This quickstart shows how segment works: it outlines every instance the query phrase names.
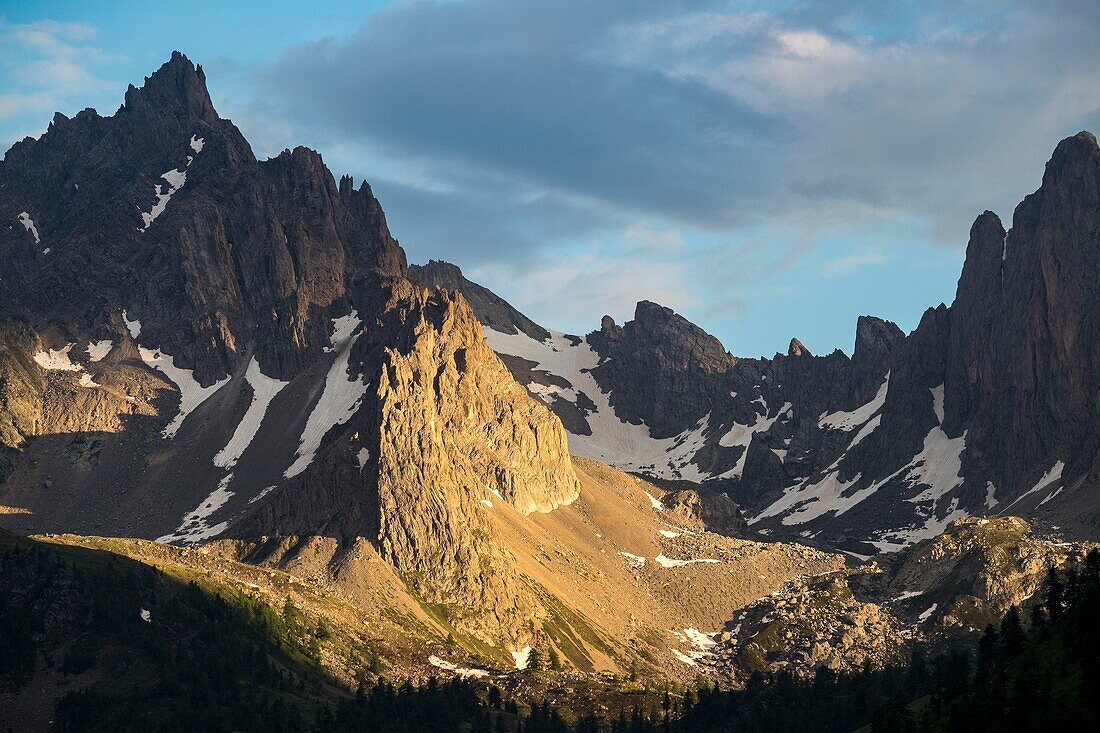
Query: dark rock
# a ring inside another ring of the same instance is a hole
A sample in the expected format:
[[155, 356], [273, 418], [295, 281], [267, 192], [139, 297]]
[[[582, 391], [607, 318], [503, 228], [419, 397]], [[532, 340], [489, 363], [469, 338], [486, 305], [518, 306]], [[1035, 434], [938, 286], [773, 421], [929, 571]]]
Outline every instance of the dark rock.
[[521, 332], [541, 342], [551, 336], [548, 331], [532, 321], [490, 290], [466, 279], [458, 267], [443, 261], [431, 260], [425, 265], [414, 265], [409, 268], [410, 276], [427, 285], [461, 292], [474, 309], [482, 324], [502, 333], [511, 334]]

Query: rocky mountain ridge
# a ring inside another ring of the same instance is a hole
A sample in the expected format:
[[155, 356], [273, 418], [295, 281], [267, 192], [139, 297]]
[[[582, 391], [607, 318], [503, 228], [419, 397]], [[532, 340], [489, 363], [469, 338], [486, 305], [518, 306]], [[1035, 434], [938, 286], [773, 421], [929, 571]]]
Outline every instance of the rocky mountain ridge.
[[[622, 675], [635, 668], [683, 682], [708, 669], [704, 651], [748, 667], [730, 621], [742, 611], [763, 627], [778, 599], [811, 626], [853, 616], [859, 645], [834, 644], [841, 666], [884, 659], [879, 637], [894, 641], [908, 625], [868, 608], [895, 590], [886, 583], [864, 599], [854, 564], [877, 550], [900, 550], [898, 577], [923, 577], [929, 562], [955, 568], [970, 585], [942, 589], [944, 606], [955, 596], [1016, 598], [1048, 554], [1024, 553], [1007, 566], [960, 530], [964, 515], [1036, 508], [1088, 527], [1091, 345], [1090, 248], [1095, 242], [1096, 140], [1081, 135], [1060, 145], [1041, 190], [1018, 209], [1018, 224], [992, 255], [1001, 225], [987, 214], [976, 223], [956, 305], [931, 309], [911, 335], [873, 316], [858, 319], [854, 354], [814, 355], [798, 340], [770, 359], [735, 358], [712, 336], [667, 308], [644, 300], [622, 327], [609, 318], [584, 338], [545, 329], [445, 262], [410, 268], [369, 185], [332, 176], [318, 153], [302, 148], [258, 161], [238, 129], [214, 110], [201, 68], [175, 53], [110, 118], [89, 109], [15, 145], [0, 164], [0, 252], [10, 266], [0, 280], [0, 525], [21, 533], [70, 533], [139, 540], [66, 539], [188, 564], [199, 552], [202, 567], [244, 578], [270, 595], [300, 583], [317, 591], [310, 603], [355, 608], [402, 674], [508, 675], [522, 670], [533, 648], [553, 652], [577, 675]], [[993, 457], [1030, 426], [1039, 426], [1018, 457]], [[811, 646], [802, 660], [762, 659], [815, 666], [832, 658]], [[816, 603], [830, 587], [842, 609]]]
[[[645, 481], [572, 455], [561, 420], [517, 382], [486, 340], [470, 302], [527, 341], [544, 333], [486, 291], [472, 290], [469, 301], [448, 282], [430, 288], [418, 280], [455, 276], [443, 265], [410, 269], [369, 186], [331, 176], [318, 153], [301, 148], [256, 161], [239, 130], [213, 110], [201, 70], [177, 53], [109, 118], [89, 110], [15, 146], [0, 167], [0, 250], [14, 265], [0, 282], [0, 526], [23, 534], [54, 533], [152, 558], [183, 558], [225, 572], [233, 588], [259, 586], [266, 594], [299, 582], [316, 591], [318, 608], [355, 606], [354, 624], [369, 618], [369, 635], [397, 675], [509, 673], [535, 648], [558, 655], [565, 668], [584, 675], [627, 674], [633, 667], [669, 679], [690, 680], [697, 668], [677, 657], [687, 629], [714, 628], [740, 607], [805, 572], [841, 568], [844, 556], [801, 545], [763, 541], [750, 533], [734, 501], [710, 488]], [[346, 676], [351, 662], [332, 666]]]
[[[767, 359], [734, 358], [716, 339], [668, 308], [640, 301], [633, 320], [620, 327], [609, 317], [583, 339], [554, 332], [547, 339], [517, 327], [501, 326], [501, 307], [492, 320], [480, 317], [488, 339], [518, 379], [557, 412], [570, 433], [573, 452], [658, 478], [706, 483], [730, 494], [744, 509], [755, 529], [843, 547], [864, 554], [893, 550], [940, 534], [953, 520], [969, 515], [1034, 514], [1084, 537], [1097, 537], [1100, 496], [1091, 480], [1100, 418], [1088, 393], [1100, 380], [1093, 337], [1100, 301], [1093, 285], [1100, 239], [1100, 149], [1090, 132], [1062, 140], [1047, 166], [1041, 187], [1018, 206], [1009, 232], [987, 211], [974, 222], [954, 305], [929, 308], [912, 334], [904, 334], [895, 324], [868, 316], [859, 318], [852, 358], [839, 351], [816, 357], [794, 338], [787, 353]], [[479, 287], [451, 273], [448, 282], [463, 292]], [[431, 271], [417, 275], [433, 282]]]
[[551, 510], [576, 499], [578, 485], [559, 420], [520, 388], [486, 344], [464, 298], [407, 280], [405, 259], [369, 186], [333, 177], [317, 153], [302, 147], [259, 162], [236, 126], [216, 115], [201, 69], [177, 52], [108, 118], [88, 109], [71, 119], [57, 115], [46, 134], [15, 144], [0, 165], [0, 252], [11, 265], [0, 282], [0, 325], [4, 347], [0, 369], [1, 503], [4, 524], [18, 530], [115, 534], [189, 543], [230, 536], [261, 545], [287, 538], [328, 537], [329, 561], [339, 563], [363, 541], [394, 567], [425, 600], [452, 605], [456, 623], [487, 639], [517, 643], [539, 603], [507, 563], [503, 549], [486, 526], [480, 501], [494, 496], [525, 513]]

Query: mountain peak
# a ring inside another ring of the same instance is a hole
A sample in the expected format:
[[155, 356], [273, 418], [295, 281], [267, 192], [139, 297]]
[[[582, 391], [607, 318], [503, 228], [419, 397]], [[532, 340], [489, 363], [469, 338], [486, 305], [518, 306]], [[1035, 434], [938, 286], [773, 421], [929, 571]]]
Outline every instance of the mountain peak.
[[789, 344], [788, 352], [788, 356], [799, 357], [804, 355], [808, 356], [812, 356], [811, 352], [797, 338], [792, 338]]
[[1082, 170], [1082, 166], [1094, 165], [1100, 157], [1100, 147], [1094, 134], [1087, 131], [1082, 131], [1059, 142], [1054, 151], [1050, 160], [1047, 164], [1043, 182], [1045, 186], [1053, 181], [1060, 180], [1072, 180]]
[[514, 334], [521, 332], [538, 341], [544, 341], [551, 336], [550, 332], [538, 325], [487, 288], [468, 280], [457, 265], [441, 260], [431, 260], [424, 265], [410, 265], [409, 276], [428, 286], [461, 292], [473, 309], [482, 324], [501, 333]]
[[173, 51], [171, 58], [145, 80], [144, 84], [140, 89], [130, 85], [126, 93], [124, 106], [127, 110], [141, 112], [152, 110], [175, 110], [178, 115], [211, 122], [218, 119], [207, 89], [206, 78], [201, 65], [196, 66], [181, 52]]

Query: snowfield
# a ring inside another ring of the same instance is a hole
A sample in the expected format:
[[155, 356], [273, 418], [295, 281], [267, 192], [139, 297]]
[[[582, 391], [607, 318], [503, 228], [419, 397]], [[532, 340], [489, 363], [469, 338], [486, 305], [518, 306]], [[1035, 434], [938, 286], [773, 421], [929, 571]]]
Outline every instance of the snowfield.
[[229, 381], [228, 376], [204, 388], [194, 377], [193, 371], [175, 365], [175, 358], [161, 351], [139, 347], [139, 355], [146, 365], [159, 371], [176, 386], [180, 396], [180, 403], [178, 413], [162, 432], [163, 437], [170, 439], [174, 437], [188, 415]]
[[360, 379], [351, 378], [348, 373], [350, 353], [357, 339], [361, 322], [354, 310], [351, 314], [333, 320], [333, 333], [330, 338], [329, 352], [336, 352], [336, 357], [326, 376], [324, 390], [310, 414], [300, 439], [300, 444], [294, 461], [284, 473], [284, 477], [291, 478], [301, 473], [311, 464], [324, 437], [330, 429], [347, 421], [354, 415], [367, 391], [369, 385]]
[[216, 466], [227, 468], [234, 466], [255, 437], [271, 402], [288, 383], [263, 375], [257, 360], [253, 357], [249, 363], [245, 377], [253, 392], [252, 401], [226, 446], [212, 459]]
[[632, 424], [621, 419], [609, 403], [609, 394], [602, 391], [590, 373], [599, 363], [599, 357], [583, 339], [575, 344], [562, 332], [550, 330], [551, 336], [546, 342], [537, 341], [523, 333], [505, 334], [485, 326], [483, 330], [486, 339], [494, 351], [535, 362], [537, 370], [558, 376], [573, 386], [566, 388], [554, 386], [532, 385], [528, 388], [544, 402], [552, 403], [554, 396], [576, 404], [581, 394], [596, 406], [592, 413], [578, 407], [592, 430], [591, 435], [568, 434], [570, 451], [580, 456], [598, 460], [628, 471], [646, 472], [661, 477], [699, 482], [711, 477], [691, 462], [709, 430], [709, 414], [693, 427], [674, 437], [659, 439], [652, 436], [648, 426]]
[[227, 490], [234, 474], [230, 473], [221, 479], [217, 487], [198, 507], [184, 517], [180, 526], [173, 532], [159, 537], [156, 541], [165, 543], [178, 542], [194, 543], [215, 537], [226, 529], [228, 522], [224, 521], [215, 525], [210, 525], [207, 520], [212, 514], [225, 505], [235, 492]]
[[889, 382], [889, 373], [873, 400], [853, 411], [831, 413], [818, 419], [821, 426], [850, 431], [858, 429], [844, 453], [817, 478], [811, 477], [785, 490], [782, 496], [750, 520], [753, 524], [765, 518], [779, 516], [784, 525], [804, 524], [828, 513], [840, 516], [873, 495], [886, 484], [900, 477], [911, 486], [922, 488], [907, 500], [917, 506], [917, 514], [924, 520], [909, 527], [881, 534], [873, 543], [882, 551], [893, 551], [942, 533], [951, 522], [969, 514], [959, 507], [959, 497], [952, 497], [945, 508], [941, 508], [947, 495], [962, 484], [962, 454], [966, 446], [966, 432], [955, 438], [948, 437], [941, 427], [944, 419], [943, 385], [929, 389], [930, 402], [938, 423], [926, 435], [922, 448], [906, 465], [892, 474], [859, 489], [854, 489], [862, 480], [861, 473], [842, 480], [840, 465], [848, 452], [878, 426]]

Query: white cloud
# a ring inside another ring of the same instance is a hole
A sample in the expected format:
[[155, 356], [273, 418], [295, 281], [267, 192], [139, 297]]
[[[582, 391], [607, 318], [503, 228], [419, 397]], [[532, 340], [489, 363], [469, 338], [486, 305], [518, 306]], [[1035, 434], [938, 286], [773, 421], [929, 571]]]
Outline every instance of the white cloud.
[[0, 139], [18, 139], [17, 132], [40, 125], [50, 112], [60, 110], [69, 112], [89, 106], [89, 95], [110, 94], [114, 97], [124, 86], [99, 76], [100, 68], [121, 60], [119, 56], [89, 43], [97, 36], [97, 30], [91, 25], [44, 20], [38, 22], [22, 24], [0, 23], [0, 76], [4, 89], [0, 96], [0, 120], [10, 120], [10, 127], [0, 128]]
[[880, 265], [887, 262], [887, 258], [882, 253], [862, 253], [860, 254], [853, 254], [825, 261], [821, 267], [822, 274], [828, 277], [842, 277], [852, 275], [867, 265]]
[[0, 93], [0, 120], [33, 111], [51, 110], [55, 103], [55, 98], [43, 92], [21, 93]]
[[685, 240], [680, 232], [675, 229], [661, 229], [641, 224], [633, 224], [624, 231], [622, 236], [627, 249], [632, 252], [643, 252], [655, 254], [669, 254], [684, 250], [686, 246]]
[[657, 263], [637, 258], [605, 258], [593, 251], [576, 257], [519, 270], [505, 265], [485, 265], [469, 269], [467, 276], [491, 289], [534, 320], [560, 329], [587, 332], [598, 325], [600, 315], [609, 314], [621, 323], [632, 318], [636, 303], [641, 300], [650, 300], [682, 312], [699, 305], [698, 290], [692, 286], [689, 267], [680, 263]]

